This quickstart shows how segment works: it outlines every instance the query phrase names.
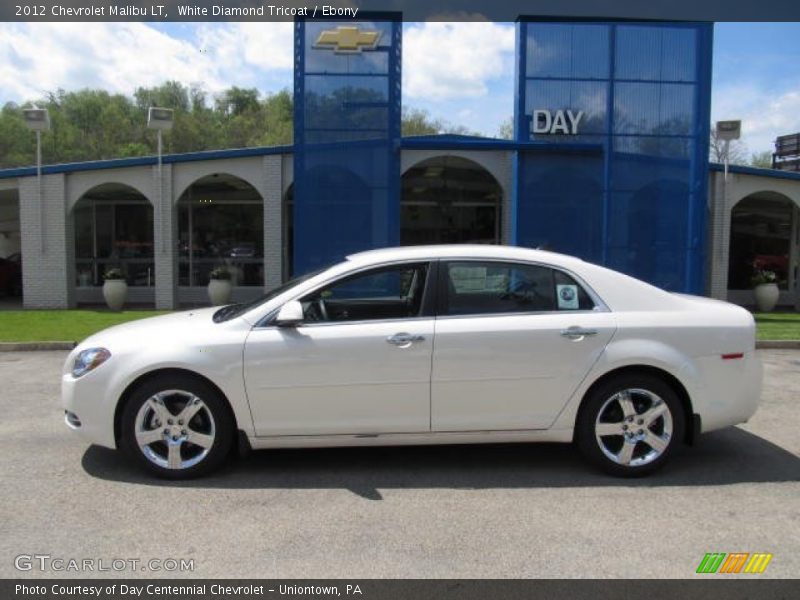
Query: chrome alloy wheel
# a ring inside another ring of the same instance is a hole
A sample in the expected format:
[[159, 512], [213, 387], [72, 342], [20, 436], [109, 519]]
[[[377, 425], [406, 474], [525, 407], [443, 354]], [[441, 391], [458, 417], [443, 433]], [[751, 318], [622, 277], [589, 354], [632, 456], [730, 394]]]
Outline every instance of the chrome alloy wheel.
[[607, 399], [598, 413], [594, 428], [596, 440], [602, 452], [612, 461], [623, 466], [636, 467], [646, 465], [654, 461], [665, 452], [671, 441], [673, 430], [673, 418], [668, 405], [657, 395], [645, 389], [632, 388], [619, 391]]
[[136, 416], [134, 430], [136, 442], [143, 455], [151, 462], [160, 467], [168, 469], [187, 469], [203, 461], [212, 448], [215, 438], [215, 423], [211, 412], [205, 403], [197, 396], [187, 391], [179, 390], [165, 390], [152, 395], [143, 403]]

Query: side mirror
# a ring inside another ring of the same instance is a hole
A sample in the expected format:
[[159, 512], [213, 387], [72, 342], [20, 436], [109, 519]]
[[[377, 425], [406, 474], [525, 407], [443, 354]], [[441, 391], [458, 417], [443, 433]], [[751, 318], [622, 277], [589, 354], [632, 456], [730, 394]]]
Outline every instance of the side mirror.
[[292, 300], [283, 305], [279, 311], [275, 319], [275, 324], [279, 327], [295, 327], [303, 322], [304, 318], [304, 314], [302, 304], [296, 300]]

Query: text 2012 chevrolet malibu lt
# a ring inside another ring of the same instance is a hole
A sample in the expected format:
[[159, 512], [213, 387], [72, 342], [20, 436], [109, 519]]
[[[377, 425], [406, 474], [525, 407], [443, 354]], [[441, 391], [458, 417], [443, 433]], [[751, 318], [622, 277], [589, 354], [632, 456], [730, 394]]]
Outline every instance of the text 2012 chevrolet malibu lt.
[[206, 473], [219, 466], [239, 440], [255, 448], [502, 442], [575, 442], [588, 460], [615, 475], [644, 475], [661, 466], [679, 445], [704, 432], [744, 422], [757, 410], [763, 370], [755, 353], [755, 322], [746, 310], [720, 301], [669, 293], [617, 272], [564, 255], [521, 248], [459, 245], [375, 250], [354, 255], [338, 265], [295, 279], [253, 303], [175, 313], [113, 327], [84, 340], [68, 357], [61, 382], [67, 425], [93, 443], [124, 450], [134, 461], [158, 476], [184, 478]]

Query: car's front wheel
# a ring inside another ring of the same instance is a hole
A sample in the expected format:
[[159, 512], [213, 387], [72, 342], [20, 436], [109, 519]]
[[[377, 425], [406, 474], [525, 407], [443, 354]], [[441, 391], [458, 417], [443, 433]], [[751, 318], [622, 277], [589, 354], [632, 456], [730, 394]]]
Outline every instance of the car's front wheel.
[[228, 405], [217, 390], [201, 379], [185, 375], [159, 376], [142, 384], [133, 392], [122, 413], [122, 447], [136, 463], [157, 476], [173, 479], [186, 479], [206, 474], [219, 467], [231, 450], [234, 426]]
[[648, 374], [630, 374], [612, 378], [591, 391], [580, 411], [576, 425], [576, 443], [588, 460], [613, 475], [631, 477], [646, 475], [662, 466], [684, 437], [685, 419], [680, 400], [672, 388], [663, 380]]

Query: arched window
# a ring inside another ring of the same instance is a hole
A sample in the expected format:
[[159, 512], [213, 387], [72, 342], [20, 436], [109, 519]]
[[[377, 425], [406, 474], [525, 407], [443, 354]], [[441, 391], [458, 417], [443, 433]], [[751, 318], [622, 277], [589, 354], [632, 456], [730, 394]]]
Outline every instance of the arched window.
[[792, 222], [794, 207], [792, 201], [780, 194], [772, 192], [760, 192], [746, 197], [736, 204], [732, 211], [731, 220], [728, 285], [729, 289], [742, 290], [753, 288], [752, 278], [756, 269], [774, 271], [780, 289], [788, 289], [790, 276], [790, 257]]
[[502, 190], [495, 178], [483, 167], [474, 161], [454, 156], [442, 156], [420, 161], [402, 175], [401, 220], [401, 245], [443, 244], [450, 243], [477, 243], [496, 244], [501, 242], [501, 212]]
[[150, 287], [155, 285], [155, 273], [153, 257], [153, 207], [145, 196], [130, 186], [116, 183], [106, 183], [90, 189], [77, 202], [73, 210], [74, 221], [76, 277], [78, 287], [102, 286], [104, 273], [112, 268], [120, 268], [129, 286], [140, 287]]
[[264, 281], [263, 250], [263, 199], [253, 186], [240, 178], [224, 173], [218, 173], [201, 178], [188, 187], [179, 199], [178, 208], [179, 286], [207, 286], [210, 272], [218, 267], [224, 267], [230, 272], [233, 286], [262, 286]]

